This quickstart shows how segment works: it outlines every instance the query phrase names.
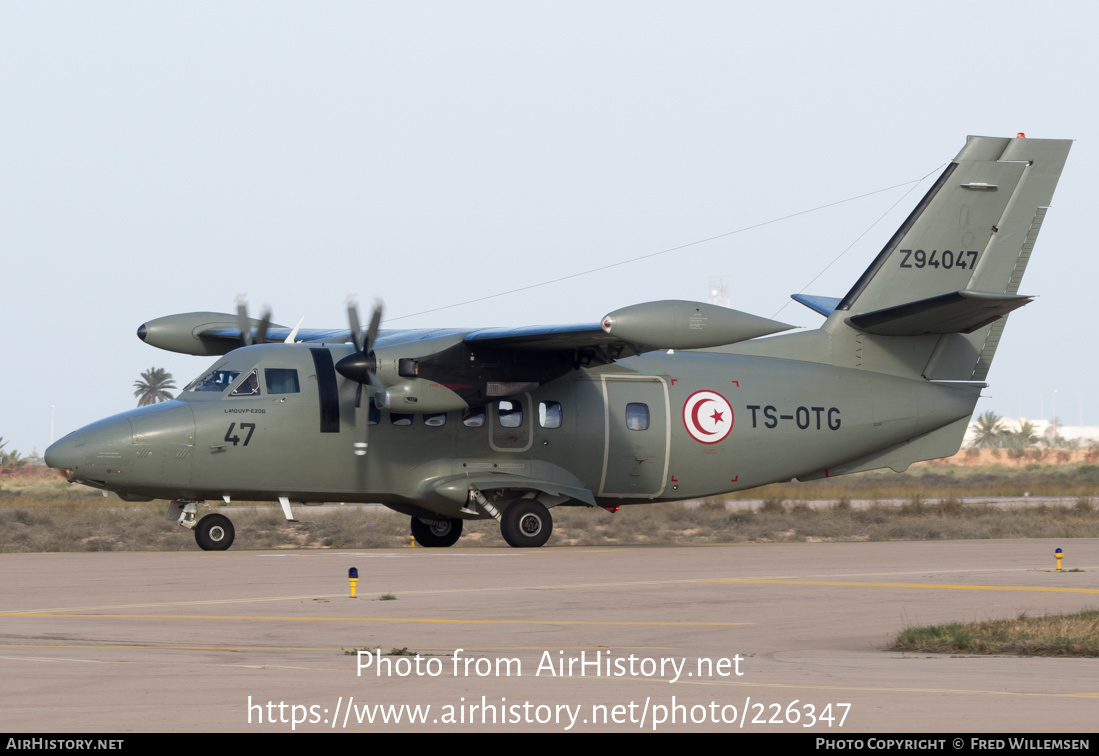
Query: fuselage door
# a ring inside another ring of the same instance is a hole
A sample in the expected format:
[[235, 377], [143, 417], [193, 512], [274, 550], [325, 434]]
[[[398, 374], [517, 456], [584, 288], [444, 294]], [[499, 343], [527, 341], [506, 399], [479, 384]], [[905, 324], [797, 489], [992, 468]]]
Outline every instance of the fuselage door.
[[666, 485], [669, 461], [670, 423], [667, 385], [661, 378], [650, 376], [602, 376], [605, 433], [604, 460], [599, 496], [651, 498], [662, 494]]

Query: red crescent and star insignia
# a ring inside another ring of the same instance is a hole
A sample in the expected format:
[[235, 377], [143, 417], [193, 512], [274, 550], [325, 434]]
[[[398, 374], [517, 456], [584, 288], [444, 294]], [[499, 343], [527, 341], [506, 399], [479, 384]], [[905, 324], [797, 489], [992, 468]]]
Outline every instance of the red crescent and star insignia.
[[695, 440], [705, 444], [714, 444], [723, 440], [732, 430], [734, 419], [732, 407], [722, 395], [714, 391], [700, 390], [690, 395], [683, 406], [683, 421], [687, 431]]

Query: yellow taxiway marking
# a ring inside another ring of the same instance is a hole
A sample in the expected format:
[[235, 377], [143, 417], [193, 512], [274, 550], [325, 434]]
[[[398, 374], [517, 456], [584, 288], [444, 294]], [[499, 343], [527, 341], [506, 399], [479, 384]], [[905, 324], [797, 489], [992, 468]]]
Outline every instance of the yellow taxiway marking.
[[[888, 587], [937, 588], [967, 590], [1003, 590], [1080, 593], [1099, 593], [1099, 589], [1056, 587], [995, 586], [975, 585], [826, 580], [814, 579], [804, 575], [778, 575], [769, 577], [751, 578], [685, 578], [670, 580], [612, 581], [581, 583], [476, 587], [472, 586], [414, 590], [398, 589], [392, 592], [407, 596], [420, 596], [465, 593], [492, 593], [499, 592], [620, 588], [711, 583], [771, 584], [846, 587]], [[152, 608], [299, 601], [330, 601], [348, 598], [347, 592], [335, 594], [288, 595], [139, 603], [44, 608], [38, 607], [0, 611], [0, 616], [40, 616], [56, 613], [97, 612], [108, 610], [148, 609]], [[879, 572], [874, 574], [887, 576], [949, 574], [996, 571], [1001, 573], [1005, 570], [921, 570], [906, 572]], [[827, 577], [856, 577], [867, 573], [844, 573]], [[1022, 568], [1010, 572], [1030, 572], [1034, 568]], [[374, 598], [362, 598], [364, 602], [378, 601]]]
[[27, 613], [10, 613], [3, 616], [12, 617], [95, 618], [126, 619], [159, 619], [291, 621], [373, 622], [442, 624], [509, 625], [568, 625], [591, 626], [657, 626], [702, 627], [713, 626], [730, 627], [751, 625], [755, 623], [731, 622], [657, 622], [635, 621], [586, 621], [553, 619], [539, 620], [491, 620], [469, 619], [365, 617], [320, 617], [298, 616], [220, 615], [137, 614], [103, 614], [97, 613], [81, 614], [59, 613]]
[[25, 661], [48, 662], [62, 662], [67, 663], [71, 662], [80, 663], [106, 663], [98, 660], [65, 658], [33, 657], [0, 656], [0, 659], [11, 661]]
[[[339, 650], [339, 647], [329, 646], [319, 647], [281, 646], [226, 646], [204, 645], [164, 644], [121, 644], [88, 643], [84, 644], [1, 644], [0, 648], [13, 649], [39, 648], [52, 649], [78, 649], [163, 650], [207, 650], [230, 651], [257, 651], [261, 652], [276, 651], [319, 651], [326, 652]], [[1, 658], [31, 658], [29, 657], [0, 657]]]
[[212, 605], [239, 603], [252, 603], [273, 602], [297, 600], [330, 600], [334, 598], [346, 598], [346, 593], [337, 594], [263, 597], [254, 597], [231, 599], [208, 599], [191, 601], [157, 602], [100, 606], [66, 607], [52, 609], [16, 610], [0, 612], [0, 617], [25, 615], [32, 611], [40, 613], [94, 611], [108, 609], [118, 610], [123, 609], [150, 608], [173, 606], [189, 606]]
[[962, 590], [1026, 591], [1068, 593], [1099, 594], [1099, 588], [1074, 588], [1043, 586], [1006, 586], [951, 584], [877, 582], [833, 581], [791, 580], [737, 578], [729, 579], [713, 579], [700, 582], [739, 584], [767, 584], [846, 587], [871, 587]]
[[[131, 650], [193, 650], [216, 651], [251, 651], [262, 652], [285, 651], [296, 652], [301, 651], [342, 652], [346, 655], [353, 655], [358, 647], [336, 646], [313, 647], [291, 646], [232, 646], [165, 644], [152, 645], [146, 644], [125, 644], [88, 643], [84, 644], [0, 644], [0, 649], [58, 649]], [[558, 650], [574, 651], [578, 650], [630, 652], [643, 651], [668, 651], [673, 649], [663, 646], [617, 646], [612, 649], [605, 646], [583, 645], [585, 646], [553, 646]], [[546, 649], [542, 646], [517, 646], [494, 645], [485, 647], [465, 647], [465, 652], [512, 651], [540, 652]], [[443, 647], [419, 646], [421, 656], [451, 656], [454, 650], [452, 646]], [[0, 659], [33, 659], [37, 657], [0, 656]]]

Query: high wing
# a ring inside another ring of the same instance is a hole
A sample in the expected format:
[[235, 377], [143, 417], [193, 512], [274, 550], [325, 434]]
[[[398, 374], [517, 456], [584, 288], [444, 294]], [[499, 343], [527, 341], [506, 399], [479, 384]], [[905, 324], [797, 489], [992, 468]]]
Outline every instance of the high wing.
[[[376, 407], [416, 413], [434, 413], [462, 409], [525, 392], [583, 367], [602, 364], [651, 351], [673, 349], [698, 349], [725, 345], [791, 329], [790, 325], [711, 304], [671, 300], [629, 306], [610, 313], [596, 324], [477, 329], [425, 329], [376, 331], [370, 339], [352, 338], [359, 319], [352, 304], [349, 310], [352, 329], [293, 330], [269, 322], [269, 314], [260, 320], [210, 312], [180, 314], [149, 321], [138, 328], [138, 336], [148, 344], [176, 352], [208, 356], [219, 355], [253, 343], [269, 343], [289, 340], [327, 346], [336, 360], [335, 372], [363, 386], [370, 385]], [[355, 407], [363, 407], [358, 390]], [[380, 320], [380, 306], [375, 312], [375, 321]], [[353, 342], [350, 350], [342, 345]]]
[[[470, 348], [544, 352], [573, 353], [585, 362], [606, 362], [655, 350], [670, 349], [693, 349], [719, 346], [792, 329], [790, 325], [711, 304], [670, 300], [635, 305], [612, 312], [596, 324], [529, 326], [512, 328], [383, 330], [378, 333], [375, 347], [381, 349], [420, 342], [459, 341]], [[153, 346], [178, 353], [206, 356], [222, 355], [245, 344], [239, 317], [224, 313], [196, 312], [163, 317], [146, 322], [136, 331], [140, 339]], [[249, 317], [246, 321], [251, 328], [266, 326], [257, 342], [272, 343], [287, 341], [293, 333], [293, 342], [340, 344], [352, 341], [351, 329], [294, 329]]]

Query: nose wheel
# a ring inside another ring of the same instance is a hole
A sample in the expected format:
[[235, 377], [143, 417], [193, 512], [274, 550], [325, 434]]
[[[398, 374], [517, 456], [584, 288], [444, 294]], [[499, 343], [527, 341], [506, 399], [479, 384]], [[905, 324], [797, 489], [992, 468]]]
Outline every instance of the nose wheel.
[[219, 514], [209, 514], [204, 517], [196, 524], [194, 529], [196, 541], [200, 548], [207, 551], [214, 550], [227, 550], [233, 543], [235, 536], [235, 530], [229, 518]]

